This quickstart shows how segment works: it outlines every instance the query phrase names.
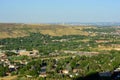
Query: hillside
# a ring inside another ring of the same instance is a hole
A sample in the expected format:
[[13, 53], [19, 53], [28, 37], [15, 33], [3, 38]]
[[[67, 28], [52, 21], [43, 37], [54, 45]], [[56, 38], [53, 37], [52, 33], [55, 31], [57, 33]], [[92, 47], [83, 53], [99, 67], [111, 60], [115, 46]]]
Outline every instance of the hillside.
[[42, 24], [14, 24], [10, 23], [12, 24], [6, 23], [7, 24], [3, 23], [0, 23], [0, 38], [9, 38], [13, 37], [11, 38], [17, 37], [21, 37], [29, 35], [30, 32], [37, 32], [37, 33], [39, 32], [44, 34], [48, 34], [54, 36], [69, 35], [78, 35], [76, 34], [81, 35], [88, 35], [88, 32], [81, 30], [85, 28], [86, 28], [86, 29], [91, 27], [87, 26], [89, 27], [79, 26], [75, 26], [61, 25], [56, 25]]

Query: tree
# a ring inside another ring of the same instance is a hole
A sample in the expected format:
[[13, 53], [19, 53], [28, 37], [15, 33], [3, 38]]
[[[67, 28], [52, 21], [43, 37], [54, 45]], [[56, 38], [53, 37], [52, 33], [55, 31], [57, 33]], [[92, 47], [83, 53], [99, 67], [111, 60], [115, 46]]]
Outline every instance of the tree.
[[8, 71], [8, 67], [4, 67], [3, 65], [0, 65], [0, 75], [1, 77], [6, 76], [6, 72]]

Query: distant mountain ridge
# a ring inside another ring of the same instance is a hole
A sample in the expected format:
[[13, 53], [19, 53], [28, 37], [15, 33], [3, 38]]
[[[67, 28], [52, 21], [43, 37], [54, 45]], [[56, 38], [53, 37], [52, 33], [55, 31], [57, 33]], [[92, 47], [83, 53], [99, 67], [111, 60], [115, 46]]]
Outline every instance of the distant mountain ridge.
[[73, 25], [78, 25], [89, 26], [87, 25], [96, 26], [120, 26], [120, 22], [88, 22], [90, 23], [82, 22], [67, 22], [63, 23], [59, 23], [57, 24], [62, 24], [66, 25], [64, 24]]

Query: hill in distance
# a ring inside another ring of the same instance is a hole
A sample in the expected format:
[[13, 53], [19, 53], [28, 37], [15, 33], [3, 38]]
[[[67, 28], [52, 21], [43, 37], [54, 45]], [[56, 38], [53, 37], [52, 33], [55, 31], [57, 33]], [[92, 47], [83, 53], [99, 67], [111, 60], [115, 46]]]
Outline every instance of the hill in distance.
[[69, 35], [88, 35], [88, 32], [83, 31], [83, 29], [88, 28], [94, 28], [96, 27], [88, 26], [79, 26], [75, 25], [77, 26], [73, 25], [75, 26], [69, 25], [62, 25], [46, 24], [24, 24], [8, 23], [0, 23], [0, 39], [5, 38], [14, 38], [19, 37], [28, 36], [30, 32], [37, 33], [48, 34], [52, 36], [56, 36]]

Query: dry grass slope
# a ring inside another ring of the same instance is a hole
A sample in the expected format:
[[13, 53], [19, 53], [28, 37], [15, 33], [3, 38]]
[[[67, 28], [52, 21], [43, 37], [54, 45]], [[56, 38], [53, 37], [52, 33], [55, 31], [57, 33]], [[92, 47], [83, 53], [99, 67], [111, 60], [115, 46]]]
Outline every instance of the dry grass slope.
[[42, 24], [12, 24], [4, 23], [0, 23], [0, 38], [12, 38], [19, 37], [28, 36], [29, 34], [29, 32], [39, 32], [44, 34], [48, 34], [52, 36], [56, 36], [69, 35], [89, 35], [87, 32], [83, 31], [82, 30], [82, 29], [87, 28], [91, 28], [89, 25], [88, 27], [82, 26], [75, 26], [61, 25], [56, 25]]

